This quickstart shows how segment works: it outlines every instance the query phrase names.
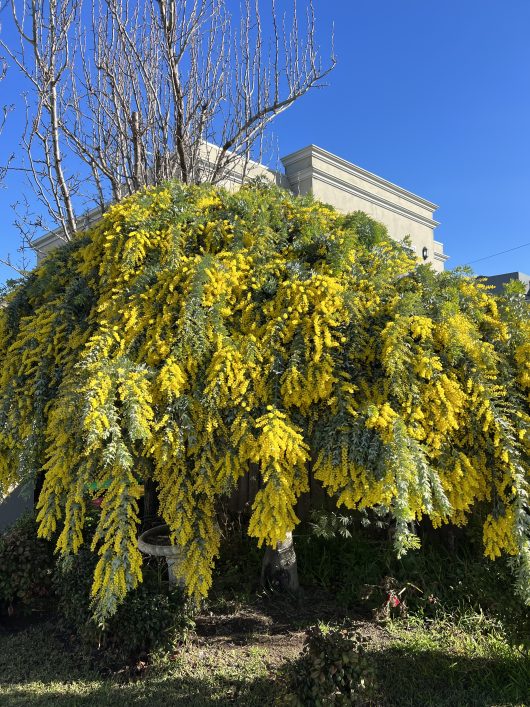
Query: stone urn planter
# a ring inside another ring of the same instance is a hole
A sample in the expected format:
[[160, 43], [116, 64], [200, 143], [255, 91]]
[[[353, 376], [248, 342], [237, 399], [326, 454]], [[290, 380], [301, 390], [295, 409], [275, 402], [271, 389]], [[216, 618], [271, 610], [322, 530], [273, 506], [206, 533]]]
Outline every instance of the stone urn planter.
[[147, 555], [162, 557], [166, 559], [168, 569], [169, 585], [173, 588], [177, 587], [184, 588], [185, 583], [179, 569], [182, 563], [182, 549], [178, 546], [172, 545], [169, 536], [169, 529], [167, 525], [160, 525], [143, 532], [138, 539], [138, 547], [140, 551]]

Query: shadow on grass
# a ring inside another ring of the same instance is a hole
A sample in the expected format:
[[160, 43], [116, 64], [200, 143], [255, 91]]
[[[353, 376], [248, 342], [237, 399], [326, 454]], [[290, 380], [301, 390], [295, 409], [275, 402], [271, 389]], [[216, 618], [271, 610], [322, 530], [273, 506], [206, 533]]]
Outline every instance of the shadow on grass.
[[111, 682], [90, 682], [58, 685], [57, 683], [0, 686], [0, 702], [3, 707], [39, 707], [43, 706], [72, 707], [127, 707], [135, 705], [150, 705], [150, 707], [200, 707], [214, 704], [219, 706], [238, 705], [247, 707], [270, 705], [273, 697], [270, 680], [264, 676], [248, 681], [229, 680], [225, 679], [207, 680], [188, 677], [166, 677], [162, 680], [155, 679], [121, 685]]
[[195, 662], [186, 661], [187, 648], [183, 648], [183, 660], [166, 663], [160, 668], [148, 668], [139, 679], [120, 679], [119, 675], [104, 675], [66, 651], [52, 624], [42, 624], [14, 633], [0, 635], [0, 706], [5, 707], [31, 707], [45, 705], [64, 707], [90, 706], [99, 707], [145, 705], [165, 707], [169, 705], [196, 707], [204, 705], [270, 705], [278, 686], [273, 684], [267, 670], [260, 664], [256, 669], [240, 655], [241, 661], [209, 662], [205, 651], [194, 656]]
[[444, 650], [414, 650], [393, 646], [371, 653], [377, 669], [380, 704], [394, 707], [439, 707], [503, 705], [530, 705], [530, 659], [521, 655], [519, 659], [511, 655], [488, 657], [472, 657], [460, 655]]
[[[222, 641], [219, 645], [203, 644], [185, 647], [175, 662], [169, 661], [158, 667], [149, 668], [136, 680], [120, 680], [119, 676], [103, 675], [67, 651], [49, 622], [0, 636], [0, 706], [5, 707], [31, 707], [45, 705], [61, 707], [125, 707], [137, 705], [166, 706], [238, 705], [252, 707], [281, 704], [287, 681], [296, 669], [297, 661], [285, 662], [285, 651], [272, 669], [256, 645], [243, 649]], [[486, 656], [455, 651], [439, 637], [441, 643], [432, 647], [381, 642], [368, 651], [377, 672], [377, 697], [370, 704], [379, 707], [485, 707], [489, 705], [530, 705], [530, 659], [515, 652], [506, 645], [495, 644]]]

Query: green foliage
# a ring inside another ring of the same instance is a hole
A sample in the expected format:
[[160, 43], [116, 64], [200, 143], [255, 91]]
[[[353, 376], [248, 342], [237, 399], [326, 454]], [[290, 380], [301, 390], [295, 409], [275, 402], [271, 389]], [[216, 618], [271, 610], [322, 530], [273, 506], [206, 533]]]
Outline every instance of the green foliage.
[[12, 526], [0, 536], [0, 612], [5, 611], [12, 613], [19, 609], [27, 610], [36, 602], [50, 595], [52, 586], [53, 556], [53, 545], [49, 542], [37, 539], [35, 517], [31, 514], [25, 514]]
[[134, 661], [139, 655], [158, 650], [168, 650], [184, 639], [194, 624], [191, 608], [179, 590], [170, 591], [161, 579], [164, 567], [155, 562], [145, 573], [144, 583], [129, 593], [114, 615], [103, 627], [95, 622], [92, 614], [90, 590], [94, 570], [97, 558], [84, 546], [75, 557], [70, 557], [58, 562], [53, 579], [58, 601], [59, 617], [65, 628], [75, 633], [81, 653], [94, 656], [99, 662]]
[[351, 533], [350, 529], [353, 524], [354, 520], [352, 515], [341, 514], [336, 512], [313, 509], [310, 515], [311, 519], [309, 524], [312, 534], [316, 537], [320, 537], [326, 539], [330, 539], [338, 536], [344, 538], [351, 538]]
[[345, 216], [344, 225], [346, 229], [351, 229], [357, 236], [360, 243], [369, 248], [371, 248], [388, 239], [388, 233], [387, 229], [382, 223], [378, 222], [371, 218], [365, 213], [361, 211], [356, 211]]
[[514, 299], [519, 299], [526, 296], [527, 290], [526, 286], [523, 282], [513, 279], [515, 280], [511, 280], [505, 284], [503, 290], [506, 297]]
[[[361, 527], [365, 518], [354, 516], [348, 527], [351, 537], [345, 538], [336, 533], [322, 535], [320, 528], [329, 528], [334, 522], [321, 510], [318, 532], [309, 524], [309, 533], [295, 538], [300, 580], [303, 585], [323, 588], [331, 592], [347, 607], [363, 613], [370, 612], [378, 619], [406, 616], [427, 622], [435, 621], [459, 622], [469, 616], [482, 616], [485, 622], [500, 624], [506, 641], [526, 652], [530, 651], [530, 611], [519, 596], [513, 594], [513, 571], [507, 558], [491, 563], [482, 555], [480, 518], [464, 529], [448, 528], [442, 535], [426, 528], [419, 532], [422, 537], [422, 551], [398, 559], [389, 545], [387, 538], [388, 528], [378, 529], [375, 522], [366, 529]], [[391, 600], [396, 595], [400, 603], [394, 607]]]
[[351, 705], [363, 702], [372, 694], [375, 686], [375, 675], [373, 665], [366, 653], [366, 640], [357, 632], [344, 628], [333, 627], [324, 629], [318, 625], [307, 630], [302, 657], [296, 668], [297, 675], [295, 681], [297, 697], [292, 700], [292, 704], [307, 707], [320, 707], [324, 705]]
[[23, 282], [23, 278], [16, 279], [8, 278], [0, 287], [0, 300], [8, 295], [17, 287]]
[[335, 508], [345, 512], [376, 510], [391, 520], [393, 545], [399, 556], [420, 545], [415, 531], [425, 517], [436, 526], [465, 524], [482, 510], [484, 552], [492, 560], [509, 554], [517, 565], [519, 593], [530, 602], [530, 314], [517, 295], [495, 298], [467, 272], [436, 274], [388, 236], [384, 228], [363, 214], [342, 215], [308, 197], [298, 198], [276, 188], [245, 187], [233, 193], [207, 186], [188, 188], [173, 182], [116, 203], [94, 228], [50, 255], [8, 296], [0, 314], [0, 490], [38, 474], [44, 477], [38, 505], [40, 537], [57, 538], [57, 550], [64, 556], [77, 553], [85, 541], [87, 511], [94, 483], [104, 489], [91, 551], [99, 555], [91, 589], [98, 618], [103, 622], [141, 581], [143, 559], [137, 545], [140, 501], [147, 478], [157, 487], [159, 511], [182, 555], [181, 571], [188, 595], [198, 602], [208, 594], [221, 540], [217, 509], [252, 468], [262, 480], [252, 507], [248, 533], [259, 545], [274, 546], [298, 525], [296, 506], [312, 480], [320, 481]]

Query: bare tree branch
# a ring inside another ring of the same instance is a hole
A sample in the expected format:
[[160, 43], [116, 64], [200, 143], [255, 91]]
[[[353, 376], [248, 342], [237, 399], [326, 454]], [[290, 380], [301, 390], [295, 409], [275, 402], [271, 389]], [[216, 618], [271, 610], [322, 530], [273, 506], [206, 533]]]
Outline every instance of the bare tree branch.
[[9, 256], [6, 258], [0, 258], [0, 263], [13, 270], [20, 276], [25, 277], [28, 273], [30, 271], [20, 268], [13, 264]]
[[249, 158], [259, 156], [268, 125], [307, 92], [320, 86], [335, 64], [334, 54], [324, 66], [316, 42], [316, 25], [312, 0], [305, 3], [306, 13], [300, 18], [295, 1], [281, 4], [285, 11], [280, 15], [274, 0], [270, 3], [267, 24], [272, 29], [266, 37], [260, 0], [242, 0], [240, 15], [235, 22], [225, 0], [89, 0], [51, 0], [10, 0], [13, 22], [18, 34], [19, 46], [4, 46], [30, 85], [28, 116], [23, 138], [33, 190], [65, 241], [70, 239], [77, 226], [75, 213], [82, 207], [104, 209], [107, 204], [141, 188], [176, 177], [186, 183], [223, 182], [236, 168], [245, 176]]
[[[5, 105], [0, 108], [0, 134], [2, 133], [8, 114], [12, 111], [13, 105]], [[6, 163], [0, 166], [0, 184], [1, 184], [6, 175], [14, 155], [10, 155], [7, 159]], [[0, 82], [5, 78], [7, 70], [7, 65], [4, 57], [0, 56]]]
[[27, 101], [27, 120], [22, 142], [26, 150], [33, 189], [55, 224], [60, 227], [65, 241], [77, 230], [73, 198], [77, 189], [75, 166], [68, 165], [68, 177], [65, 172], [63, 148], [65, 137], [62, 126], [65, 109], [65, 92], [67, 87], [68, 69], [73, 60], [71, 45], [71, 29], [79, 18], [82, 0], [31, 0], [21, 3], [11, 0], [12, 19], [19, 36], [19, 47], [0, 42], [32, 88], [31, 99]]

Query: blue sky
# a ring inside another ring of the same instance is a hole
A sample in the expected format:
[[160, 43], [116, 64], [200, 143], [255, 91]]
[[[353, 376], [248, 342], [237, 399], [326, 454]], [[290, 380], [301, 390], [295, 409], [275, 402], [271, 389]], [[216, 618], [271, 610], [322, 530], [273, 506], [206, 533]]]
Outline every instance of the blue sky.
[[[455, 267], [530, 242], [530, 40], [530, 4], [529, 0], [446, 0], [442, 3], [432, 0], [315, 0], [321, 43], [325, 49], [332, 22], [335, 26], [335, 50], [339, 62], [326, 88], [307, 96], [277, 120], [274, 130], [280, 156], [314, 143], [440, 205], [435, 217], [442, 222], [434, 234], [451, 257], [446, 266]], [[0, 257], [16, 248], [17, 237], [10, 205], [28, 191], [18, 176], [12, 174], [0, 194], [1, 233]], [[15, 147], [23, 116], [19, 82], [13, 70], [5, 85], [0, 84], [0, 104], [17, 103], [0, 143], [0, 160]], [[473, 264], [476, 273], [489, 274], [516, 271], [530, 272], [530, 246]], [[9, 29], [1, 16], [4, 38]], [[0, 282], [9, 274], [0, 267]]]

